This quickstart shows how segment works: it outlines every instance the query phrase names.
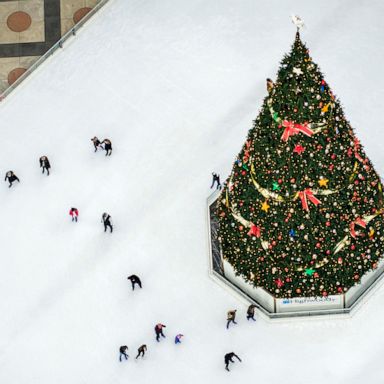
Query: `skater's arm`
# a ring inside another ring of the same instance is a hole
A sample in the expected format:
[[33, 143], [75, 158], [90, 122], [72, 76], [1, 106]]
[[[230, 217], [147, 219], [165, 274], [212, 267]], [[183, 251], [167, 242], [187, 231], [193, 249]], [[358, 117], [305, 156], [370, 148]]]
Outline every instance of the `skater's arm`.
[[241, 360], [235, 353], [234, 356], [235, 357], [241, 362]]

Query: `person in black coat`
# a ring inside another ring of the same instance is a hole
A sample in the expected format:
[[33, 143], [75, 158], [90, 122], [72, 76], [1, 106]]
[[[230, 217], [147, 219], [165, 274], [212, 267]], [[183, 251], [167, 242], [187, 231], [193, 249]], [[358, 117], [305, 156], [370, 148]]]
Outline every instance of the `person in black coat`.
[[225, 368], [228, 372], [229, 370], [229, 368], [228, 367], [230, 362], [234, 363], [233, 357], [235, 357], [241, 362], [242, 360], [233, 352], [229, 352], [231, 353], [227, 353], [224, 357], [225, 363]]
[[45, 170], [47, 171], [47, 175], [49, 175], [49, 170], [51, 167], [48, 158], [45, 156], [41, 156], [39, 160], [40, 164], [40, 166], [42, 169], [42, 171], [43, 175]]
[[111, 155], [112, 151], [112, 145], [110, 140], [109, 139], [105, 139], [100, 143], [103, 144], [104, 144], [104, 150], [106, 150], [106, 156]]
[[104, 232], [106, 232], [108, 227], [110, 228], [110, 231], [112, 234], [113, 228], [111, 221], [111, 216], [109, 214], [105, 213], [103, 213], [102, 217], [102, 221], [104, 225]]
[[140, 278], [136, 275], [132, 274], [134, 275], [132, 275], [126, 278], [129, 279], [131, 282], [132, 286], [132, 290], [134, 290], [135, 286], [135, 284], [138, 284], [140, 288], [142, 288], [142, 284]]
[[127, 361], [129, 356], [127, 353], [126, 353], [128, 349], [128, 347], [126, 346], [121, 346], [119, 350], [120, 351], [120, 355], [119, 359], [121, 363], [122, 359], [122, 356], [124, 356]]
[[5, 181], [9, 180], [9, 188], [11, 187], [13, 182], [17, 180], [19, 182], [20, 182], [19, 178], [12, 172], [14, 171], [9, 171], [6, 173], [5, 180]]
[[165, 335], [163, 333], [163, 328], [167, 327], [163, 324], [160, 323], [155, 326], [156, 339], [158, 343], [160, 340], [160, 336], [164, 337], [165, 339]]
[[146, 350], [147, 352], [147, 347], [144, 343], [144, 345], [141, 345], [138, 349], [138, 356], [137, 354], [136, 359], [141, 356], [144, 357]]
[[95, 152], [96, 152], [100, 146], [101, 143], [99, 139], [96, 136], [90, 140], [93, 142], [95, 149], [94, 153]]
[[252, 304], [248, 307], [247, 312], [247, 320], [252, 319], [254, 321], [256, 321], [255, 317], [254, 319], [255, 312], [255, 308], [259, 308], [256, 305]]
[[212, 173], [212, 184], [210, 188], [212, 189], [214, 187], [215, 181], [217, 184], [217, 188], [215, 189], [221, 189], [220, 176], [218, 174], [214, 173]]

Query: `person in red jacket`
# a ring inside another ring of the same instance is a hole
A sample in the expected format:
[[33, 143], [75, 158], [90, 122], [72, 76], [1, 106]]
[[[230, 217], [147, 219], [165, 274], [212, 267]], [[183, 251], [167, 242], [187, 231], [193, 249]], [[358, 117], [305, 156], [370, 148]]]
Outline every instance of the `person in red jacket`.
[[79, 216], [78, 210], [79, 209], [75, 208], [72, 207], [69, 212], [69, 214], [72, 218], [72, 223], [73, 221], [77, 222], [78, 220], [78, 214]]
[[160, 339], [160, 335], [165, 338], [165, 334], [164, 336], [162, 329], [166, 327], [164, 324], [163, 324], [160, 323], [155, 326], [156, 339], [159, 343]]

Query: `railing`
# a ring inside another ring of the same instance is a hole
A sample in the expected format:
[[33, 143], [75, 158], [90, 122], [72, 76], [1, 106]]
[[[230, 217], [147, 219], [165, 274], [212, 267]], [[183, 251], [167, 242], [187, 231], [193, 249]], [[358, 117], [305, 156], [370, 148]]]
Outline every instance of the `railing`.
[[52, 55], [57, 49], [63, 48], [63, 44], [70, 38], [76, 35], [76, 32], [99, 10], [107, 3], [110, 1], [108, 0], [100, 0], [91, 11], [90, 11], [75, 25], [67, 32], [46, 52], [24, 72], [17, 80], [4, 91], [0, 94], [0, 102], [6, 98], [9, 94], [13, 92], [18, 85], [22, 82], [35, 70]]

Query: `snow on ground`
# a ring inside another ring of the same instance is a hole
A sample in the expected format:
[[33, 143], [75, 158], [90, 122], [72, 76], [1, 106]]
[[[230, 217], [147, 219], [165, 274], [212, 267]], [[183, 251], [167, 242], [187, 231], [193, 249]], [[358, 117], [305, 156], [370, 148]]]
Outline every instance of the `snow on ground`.
[[[293, 12], [302, 16], [308, 27], [302, 35], [332, 88], [344, 104], [345, 111], [378, 171], [384, 174], [384, 159], [381, 149], [384, 78], [381, 71], [384, 2], [378, 0], [363, 1], [193, 0], [113, 0], [60, 52], [56, 54], [0, 106], [2, 145], [0, 156], [1, 175], [12, 168], [22, 181], [9, 190], [5, 182], [0, 188], [2, 223], [0, 235], [0, 384], [157, 383], [222, 383], [250, 381], [261, 383], [383, 383], [384, 377], [382, 357], [384, 286], [352, 318], [271, 322], [259, 316], [256, 325], [245, 322], [246, 303], [214, 283], [208, 276], [206, 202], [212, 170], [227, 175], [266, 94], [265, 77], [275, 77], [282, 55], [290, 50], [295, 31], [288, 16]], [[115, 148], [110, 159], [93, 152], [90, 137], [110, 138]], [[234, 350], [244, 361], [233, 365], [231, 374], [224, 370], [223, 354]], [[104, 234], [100, 220], [104, 210], [113, 216], [116, 233]], [[47, 154], [53, 167], [50, 177], [41, 176], [37, 158]], [[225, 330], [226, 310], [239, 309], [238, 326]], [[142, 277], [144, 289], [132, 292], [126, 277], [133, 272]], [[167, 338], [156, 344], [153, 328], [157, 322], [165, 323]], [[118, 361], [118, 346], [128, 344], [131, 358], [127, 363]], [[144, 361], [133, 361], [140, 344], [147, 343], [149, 351]], [[78, 224], [71, 223], [67, 212], [72, 205], [81, 211]], [[180, 332], [186, 335], [181, 345], [174, 346], [173, 337]]]

